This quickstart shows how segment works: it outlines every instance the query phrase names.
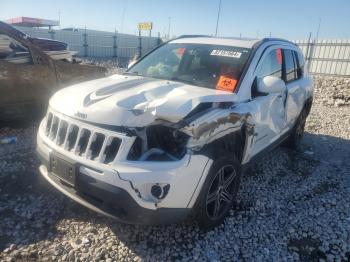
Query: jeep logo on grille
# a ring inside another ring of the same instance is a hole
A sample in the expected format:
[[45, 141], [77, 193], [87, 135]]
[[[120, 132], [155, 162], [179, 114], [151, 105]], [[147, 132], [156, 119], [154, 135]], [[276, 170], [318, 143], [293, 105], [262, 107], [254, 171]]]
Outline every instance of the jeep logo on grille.
[[79, 112], [78, 110], [74, 115], [75, 116], [79, 118], [86, 119], [87, 118], [87, 114]]

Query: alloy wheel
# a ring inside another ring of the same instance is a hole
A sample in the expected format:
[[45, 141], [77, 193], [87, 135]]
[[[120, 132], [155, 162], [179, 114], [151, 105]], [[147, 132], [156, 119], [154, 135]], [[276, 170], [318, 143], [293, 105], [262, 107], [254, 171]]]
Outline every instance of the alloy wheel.
[[209, 218], [214, 220], [220, 218], [226, 211], [231, 205], [234, 197], [234, 189], [236, 174], [236, 172], [233, 165], [227, 165], [219, 169], [214, 178], [209, 188], [206, 199], [206, 208], [207, 214]]

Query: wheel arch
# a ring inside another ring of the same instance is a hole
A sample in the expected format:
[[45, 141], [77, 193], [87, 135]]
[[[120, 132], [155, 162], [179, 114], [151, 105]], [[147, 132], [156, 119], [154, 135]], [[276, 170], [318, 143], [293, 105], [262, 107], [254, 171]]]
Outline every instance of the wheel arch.
[[241, 162], [245, 151], [246, 143], [246, 129], [244, 124], [240, 129], [226, 135], [205, 145], [199, 150], [194, 153], [196, 154], [200, 154], [204, 155], [213, 160], [217, 159], [224, 154], [226, 155], [228, 153], [234, 155], [241, 164]]

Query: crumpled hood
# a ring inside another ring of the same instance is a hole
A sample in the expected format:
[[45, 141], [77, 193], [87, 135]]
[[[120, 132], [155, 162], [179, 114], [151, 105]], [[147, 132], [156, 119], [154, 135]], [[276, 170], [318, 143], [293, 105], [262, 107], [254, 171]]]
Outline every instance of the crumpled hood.
[[177, 82], [136, 76], [114, 75], [109, 77], [81, 83], [62, 89], [53, 95], [50, 101], [50, 107], [54, 110], [68, 116], [100, 124], [133, 127], [140, 127], [148, 125], [158, 119], [169, 121], [175, 123], [181, 120], [187, 115], [199, 104], [203, 102], [227, 102], [236, 100], [236, 95], [228, 92], [194, 86]]

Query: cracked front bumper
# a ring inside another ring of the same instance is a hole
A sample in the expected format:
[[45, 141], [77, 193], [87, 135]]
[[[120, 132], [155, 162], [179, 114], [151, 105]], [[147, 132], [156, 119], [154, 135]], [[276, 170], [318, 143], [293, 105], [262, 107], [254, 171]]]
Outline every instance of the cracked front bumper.
[[154, 210], [149, 209], [139, 206], [127, 192], [121, 188], [107, 184], [84, 175], [80, 175], [78, 179], [79, 186], [73, 188], [63, 183], [56, 177], [49, 172], [45, 165], [41, 165], [39, 169], [42, 176], [53, 186], [61, 192], [76, 202], [94, 211], [109, 217], [116, 219], [121, 222], [132, 224], [143, 224], [150, 225], [175, 223], [184, 220], [192, 210], [188, 208], [161, 208]]
[[[168, 224], [182, 220], [190, 213], [208, 171], [211, 162], [207, 157], [199, 155], [186, 155], [182, 160], [167, 162], [135, 161], [120, 161], [112, 166], [100, 164], [80, 156], [67, 152], [47, 139], [40, 128], [37, 138], [37, 152], [41, 161], [40, 174], [54, 187], [75, 201], [95, 211], [127, 223], [138, 224]], [[61, 180], [50, 172], [50, 154], [62, 156], [77, 167], [75, 187], [73, 187]], [[151, 184], [166, 184], [170, 186], [168, 193], [163, 199], [157, 200], [151, 197], [148, 192]]]

